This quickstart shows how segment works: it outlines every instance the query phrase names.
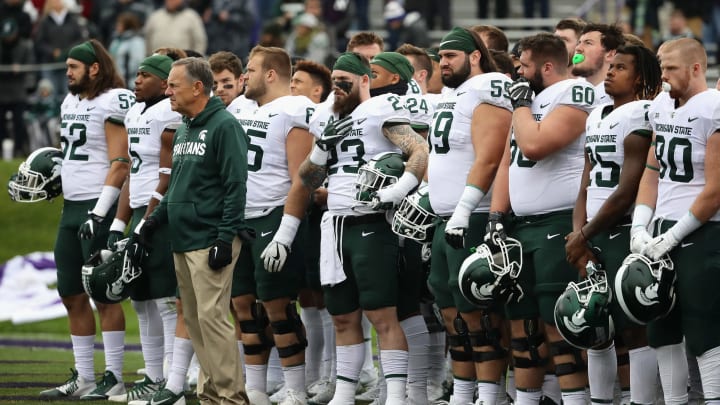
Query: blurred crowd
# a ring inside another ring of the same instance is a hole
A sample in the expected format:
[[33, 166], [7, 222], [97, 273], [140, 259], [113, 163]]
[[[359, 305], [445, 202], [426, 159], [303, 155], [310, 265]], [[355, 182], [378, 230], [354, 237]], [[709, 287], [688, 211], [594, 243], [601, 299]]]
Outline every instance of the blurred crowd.
[[[4, 142], [3, 157], [22, 156], [41, 146], [57, 144], [57, 116], [60, 104], [66, 92], [65, 62], [67, 50], [88, 38], [97, 38], [109, 49], [128, 87], [133, 89], [135, 72], [141, 60], [153, 50], [163, 46], [171, 46], [208, 55], [224, 49], [244, 57], [255, 44], [284, 47], [294, 57], [331, 65], [337, 55], [346, 48], [348, 30], [370, 30], [369, 0], [310, 0], [300, 1], [278, 0], [0, 0], [0, 100], [0, 140], [14, 139], [13, 150]], [[673, 11], [665, 27], [658, 16], [664, 0], [626, 0], [622, 23], [625, 30], [641, 37], [647, 45], [655, 47], [664, 40], [681, 37], [694, 37], [713, 44], [720, 43], [720, 0], [673, 0]], [[410, 0], [383, 0], [383, 20], [388, 48], [393, 49], [405, 42], [424, 48], [433, 45], [429, 30], [450, 30], [452, 1]], [[477, 0], [476, 18], [506, 18], [511, 16], [509, 0]], [[550, 17], [551, 0], [523, 0], [523, 18]], [[379, 26], [377, 16], [372, 27]]]

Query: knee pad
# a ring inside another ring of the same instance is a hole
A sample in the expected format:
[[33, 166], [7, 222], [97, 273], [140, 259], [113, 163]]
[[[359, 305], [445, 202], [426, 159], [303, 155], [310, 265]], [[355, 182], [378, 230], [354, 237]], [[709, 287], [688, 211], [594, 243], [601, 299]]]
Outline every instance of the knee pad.
[[514, 364], [515, 368], [529, 368], [544, 367], [549, 359], [541, 357], [538, 348], [544, 343], [545, 337], [539, 330], [539, 322], [536, 320], [524, 320], [524, 326], [526, 337], [516, 338], [511, 339], [511, 346], [512, 350], [520, 352], [529, 352], [530, 358], [513, 356]]
[[552, 357], [563, 355], [572, 354], [574, 357], [574, 362], [558, 363], [556, 361], [555, 374], [559, 377], [572, 374], [576, 372], [581, 372], [587, 369], [586, 365], [582, 357], [582, 350], [574, 347], [565, 341], [551, 342], [550, 345], [550, 352]]
[[429, 333], [441, 332], [445, 330], [444, 323], [443, 325], [442, 317], [436, 307], [432, 302], [424, 302], [420, 301], [420, 311], [426, 324]]
[[269, 324], [269, 319], [265, 310], [262, 304], [258, 302], [251, 305], [251, 315], [253, 319], [239, 321], [240, 330], [244, 334], [257, 334], [261, 343], [257, 344], [249, 344], [243, 343], [243, 347], [245, 355], [258, 355], [274, 346], [274, 340], [265, 332]]
[[307, 346], [307, 340], [303, 329], [303, 325], [300, 317], [296, 310], [295, 302], [293, 301], [286, 306], [286, 319], [273, 322], [270, 325], [275, 335], [282, 335], [291, 333], [295, 333], [298, 342], [289, 346], [283, 347], [277, 347], [279, 358], [285, 358], [290, 357], [302, 352]]
[[[455, 319], [453, 321], [453, 327], [455, 331], [455, 335], [447, 334], [447, 340], [450, 347], [449, 352], [453, 361], [466, 362], [473, 361], [472, 356], [472, 346], [470, 342], [467, 324], [458, 312]], [[462, 347], [462, 350], [454, 349], [452, 347]]]
[[481, 352], [473, 351], [473, 361], [478, 363], [506, 358], [507, 354], [507, 349], [501, 345], [501, 332], [499, 328], [492, 328], [489, 315], [483, 314], [482, 322], [483, 328], [481, 331], [470, 333], [469, 338], [471, 346], [475, 347], [484, 346], [490, 346], [494, 349], [489, 352]]

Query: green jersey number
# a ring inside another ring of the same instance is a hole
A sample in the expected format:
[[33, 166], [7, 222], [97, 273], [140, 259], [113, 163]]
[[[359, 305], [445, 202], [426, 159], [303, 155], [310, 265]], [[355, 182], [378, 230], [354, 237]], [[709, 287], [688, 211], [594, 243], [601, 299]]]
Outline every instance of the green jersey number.
[[422, 92], [418, 85], [414, 80], [410, 80], [408, 83], [408, 85], [412, 94], [422, 94]]
[[124, 110], [128, 109], [135, 104], [135, 96], [130, 94], [128, 94], [122, 93], [118, 95], [118, 98], [120, 102], [120, 108]]
[[435, 114], [433, 120], [434, 125], [432, 128], [431, 135], [429, 139], [430, 148], [435, 150], [435, 153], [440, 154], [444, 154], [448, 153], [450, 149], [449, 142], [449, 135], [453, 120], [453, 113], [449, 111], [441, 111], [436, 113]]
[[352, 139], [344, 139], [339, 145], [340, 153], [353, 153], [352, 160], [357, 163], [349, 165], [338, 166], [339, 158], [338, 147], [334, 148], [330, 150], [330, 155], [327, 162], [328, 171], [328, 175], [337, 174], [342, 168], [342, 173], [350, 173], [354, 174], [359, 171], [359, 167], [367, 162], [363, 159], [365, 153], [363, 140], [354, 138]]
[[[595, 151], [589, 146], [585, 148], [588, 157], [592, 168], [599, 164], [601, 168], [596, 174], [594, 179], [596, 187], [615, 188], [619, 183], [621, 167], [616, 162], [603, 160], [601, 155], [604, 153], [615, 153], [616, 149], [616, 145], [595, 145]], [[591, 178], [591, 185], [593, 180], [592, 178]]]
[[507, 81], [499, 80], [491, 80], [490, 84], [491, 88], [491, 93], [489, 94], [493, 97], [500, 97], [509, 93], [509, 87], [511, 86], [511, 82]]
[[510, 143], [511, 151], [511, 166], [514, 161], [518, 167], [526, 168], [530, 168], [534, 166], [537, 162], [527, 159], [523, 156], [522, 152], [519, 148], [515, 139], [511, 139], [511, 145]]
[[138, 152], [133, 150], [133, 144], [139, 144], [140, 140], [140, 137], [131, 136], [129, 139], [129, 153], [132, 158], [131, 173], [138, 173], [140, 169], [141, 163], [142, 165], [142, 160]]
[[306, 124], [309, 124], [311, 118], [314, 113], [315, 109], [316, 108], [311, 107], [307, 107], [309, 108], [306, 108], [306, 119], [305, 117]]
[[575, 103], [582, 103], [590, 105], [594, 104], [594, 89], [590, 87], [578, 86], [572, 86], [572, 101]]
[[[672, 137], [668, 143], [663, 135], [656, 135], [655, 152], [657, 159], [661, 166], [659, 175], [662, 180], [668, 175], [670, 180], [681, 183], [689, 183], [694, 177], [694, 169], [692, 163], [692, 145], [689, 139], [686, 138]], [[676, 158], [680, 158], [678, 162]]]
[[262, 166], [262, 161], [264, 152], [261, 146], [252, 143], [253, 137], [262, 138], [262, 139], [266, 138], [267, 134], [265, 131], [261, 131], [254, 129], [249, 129], [245, 131], [249, 137], [250, 142], [248, 145], [248, 152], [253, 152], [254, 156], [251, 160], [249, 155], [248, 158], [248, 170], [252, 172], [256, 172], [260, 170]]
[[[67, 137], [63, 136], [62, 137], [61, 141], [63, 145], [63, 152], [66, 160], [88, 161], [89, 157], [85, 154], [77, 153], [77, 149], [82, 146], [87, 142], [86, 127], [84, 123], [72, 123], [69, 127], [69, 136], [74, 138], [76, 135], [78, 139], [71, 142]], [[68, 123], [63, 121], [61, 124], [61, 128], [68, 128]]]

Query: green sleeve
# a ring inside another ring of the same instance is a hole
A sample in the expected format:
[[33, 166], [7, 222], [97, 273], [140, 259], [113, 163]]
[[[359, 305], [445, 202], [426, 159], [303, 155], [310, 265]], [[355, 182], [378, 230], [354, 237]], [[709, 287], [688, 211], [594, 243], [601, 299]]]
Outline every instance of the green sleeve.
[[215, 133], [215, 138], [219, 173], [225, 194], [223, 200], [223, 211], [221, 220], [218, 226], [218, 239], [231, 243], [234, 238], [245, 225], [245, 220], [244, 216], [246, 197], [248, 137], [236, 119], [226, 119]]
[[164, 196], [157, 206], [155, 208], [149, 217], [157, 220], [159, 224], [164, 224], [168, 223], [167, 208], [167, 196]]

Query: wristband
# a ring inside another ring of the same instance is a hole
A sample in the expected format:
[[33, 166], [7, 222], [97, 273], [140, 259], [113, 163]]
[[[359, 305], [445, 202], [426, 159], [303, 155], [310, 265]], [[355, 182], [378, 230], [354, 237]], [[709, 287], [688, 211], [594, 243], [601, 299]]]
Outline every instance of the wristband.
[[127, 226], [126, 222], [118, 218], [114, 218], [114, 219], [109, 229], [110, 232], [120, 232], [124, 233], [125, 230]]
[[682, 218], [673, 226], [669, 230], [674, 237], [679, 241], [684, 239], [688, 235], [703, 225], [694, 215], [691, 211], [688, 210], [687, 214]]
[[321, 150], [317, 145], [314, 145], [311, 151], [309, 158], [310, 162], [318, 166], [326, 166], [329, 155], [329, 152]]
[[641, 227], [646, 228], [651, 221], [653, 216], [654, 211], [653, 208], [645, 204], [639, 204], [635, 206], [633, 213], [632, 228]]
[[399, 178], [397, 183], [393, 186], [398, 190], [403, 192], [403, 195], [406, 195], [414, 188], [419, 184], [417, 177], [413, 174], [409, 172], [405, 171], [401, 177]]
[[95, 206], [91, 212], [96, 215], [101, 217], [105, 217], [107, 213], [110, 209], [115, 203], [117, 199], [120, 194], [120, 189], [116, 187], [108, 185], [104, 185], [101, 193]]
[[165, 167], [160, 167], [158, 170], [159, 174], [163, 174], [170, 175], [173, 169]]
[[133, 234], [139, 235], [140, 233], [140, 231], [145, 222], [145, 220], [144, 218], [140, 220], [140, 221], [136, 226], [133, 232], [135, 233]]
[[288, 214], [284, 214], [282, 218], [281, 222], [275, 234], [273, 239], [278, 242], [283, 244], [289, 247], [292, 243], [295, 238], [297, 231], [301, 221], [297, 218], [293, 216]]
[[485, 194], [480, 188], [470, 185], [466, 185], [456, 207], [455, 211], [461, 210], [457, 213], [464, 214], [469, 217], [472, 212], [477, 206]]
[[161, 201], [164, 196], [164, 195], [156, 191], [155, 190], [152, 194], [152, 198], [157, 199], [155, 200]]

